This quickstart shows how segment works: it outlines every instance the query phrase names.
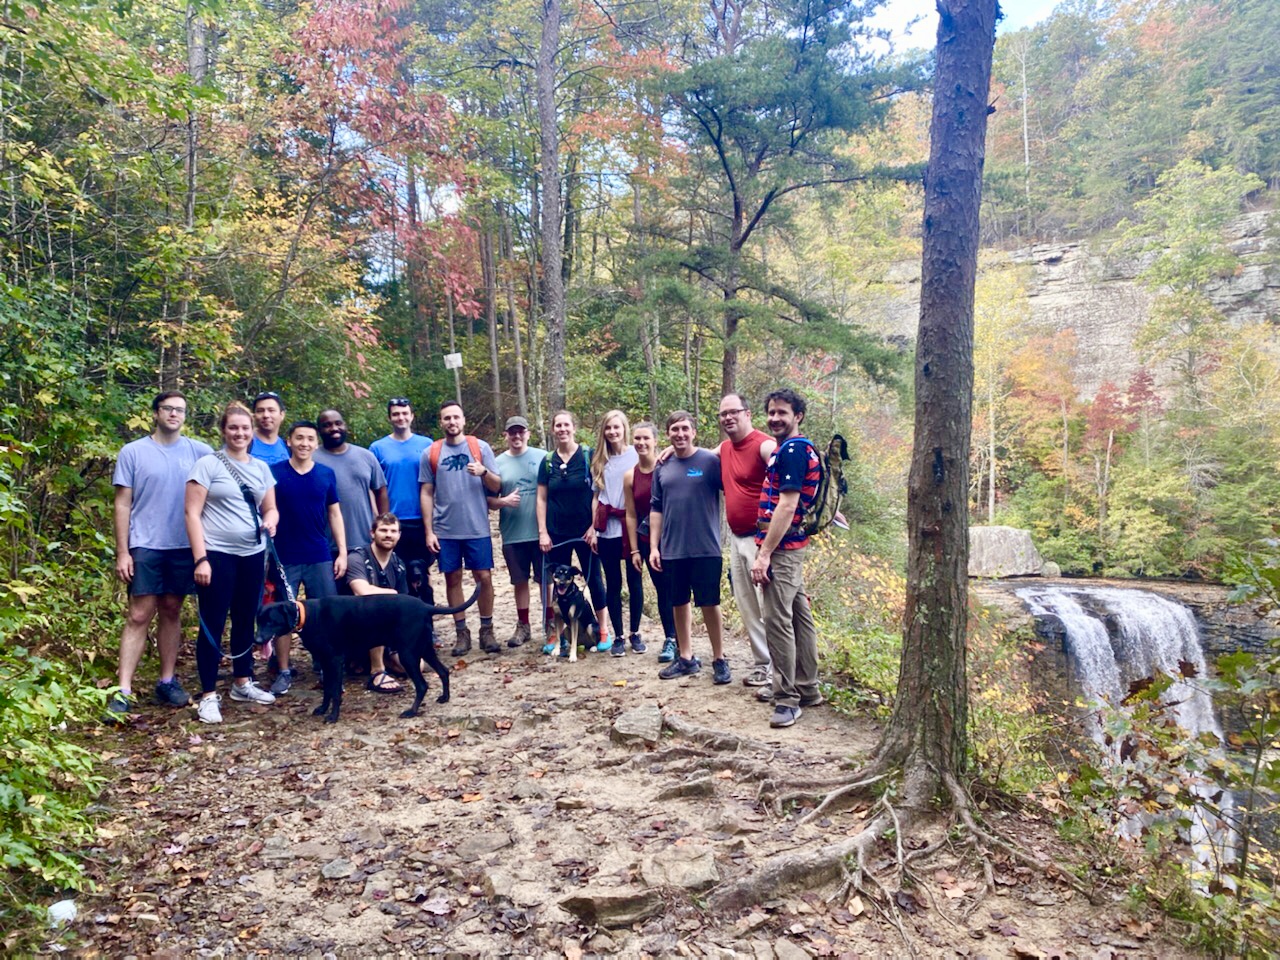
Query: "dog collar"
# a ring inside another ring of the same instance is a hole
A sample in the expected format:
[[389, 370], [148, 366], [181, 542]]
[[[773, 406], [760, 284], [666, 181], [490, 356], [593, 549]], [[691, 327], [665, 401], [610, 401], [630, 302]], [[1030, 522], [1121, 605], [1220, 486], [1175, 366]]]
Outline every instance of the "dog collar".
[[300, 633], [305, 626], [306, 616], [306, 609], [304, 603], [298, 599], [294, 601], [297, 617], [293, 632]]

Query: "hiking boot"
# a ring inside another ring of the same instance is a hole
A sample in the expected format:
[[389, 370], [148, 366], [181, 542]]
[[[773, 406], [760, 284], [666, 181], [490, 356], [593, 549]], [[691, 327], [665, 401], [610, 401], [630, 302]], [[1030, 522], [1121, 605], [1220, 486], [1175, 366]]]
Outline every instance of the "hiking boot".
[[524, 623], [517, 624], [516, 632], [506, 641], [508, 648], [515, 648], [520, 646], [529, 641], [532, 637], [530, 624]]
[[630, 638], [631, 649], [633, 653], [642, 654], [647, 651], [647, 646], [644, 642], [639, 633], [633, 633]]
[[723, 658], [713, 659], [713, 682], [718, 685], [724, 685], [731, 683], [731, 675], [729, 665], [726, 659]]
[[500, 653], [501, 647], [496, 639], [493, 626], [490, 624], [481, 624], [479, 635], [480, 649], [486, 653]]
[[117, 693], [108, 700], [103, 720], [108, 723], [124, 723], [134, 704], [131, 696], [121, 693]]
[[255, 682], [251, 680], [244, 684], [233, 682], [230, 692], [230, 697], [233, 701], [254, 703], [266, 705], [275, 702], [275, 695], [263, 689]]
[[673, 637], [667, 637], [664, 641], [663, 647], [657, 659], [659, 663], [670, 663], [676, 658], [677, 650], [677, 640]]
[[742, 681], [745, 686], [752, 687], [766, 687], [771, 685], [771, 678], [768, 669], [757, 665]]
[[197, 716], [201, 722], [212, 724], [222, 723], [223, 719], [220, 709], [221, 695], [213, 694], [202, 698], [198, 701]]
[[612, 643], [610, 651], [612, 657], [624, 657], [626, 653], [626, 644], [624, 640], [619, 637]]
[[270, 688], [270, 693], [275, 696], [281, 696], [288, 693], [294, 681], [300, 678], [295, 670], [287, 669], [280, 672], [275, 678]]
[[775, 708], [770, 721], [770, 726], [774, 728], [783, 728], [792, 726], [802, 715], [802, 710], [799, 706], [793, 707], [778, 705]]
[[457, 630], [456, 638], [456, 642], [451, 652], [451, 656], [459, 657], [469, 652], [472, 648], [472, 638], [469, 628], [464, 624], [460, 630]]
[[700, 672], [701, 666], [700, 660], [695, 657], [687, 659], [680, 657], [673, 661], [670, 665], [658, 673], [660, 679], [670, 679], [696, 675]]
[[189, 704], [190, 698], [176, 677], [164, 682], [157, 683], [155, 689], [155, 698], [158, 703], [176, 707], [182, 707]]

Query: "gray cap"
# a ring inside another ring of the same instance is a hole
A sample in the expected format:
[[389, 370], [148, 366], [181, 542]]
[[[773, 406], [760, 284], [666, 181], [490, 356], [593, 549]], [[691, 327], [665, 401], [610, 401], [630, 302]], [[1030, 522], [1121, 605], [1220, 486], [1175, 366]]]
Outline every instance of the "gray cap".
[[511, 416], [506, 422], [504, 432], [512, 430], [514, 428], [518, 428], [529, 429], [529, 424], [527, 419], [521, 416]]

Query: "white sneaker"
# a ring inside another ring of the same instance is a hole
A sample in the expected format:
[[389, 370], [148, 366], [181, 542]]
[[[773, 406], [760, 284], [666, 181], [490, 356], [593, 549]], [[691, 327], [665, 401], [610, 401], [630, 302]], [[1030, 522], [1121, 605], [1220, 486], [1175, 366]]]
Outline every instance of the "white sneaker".
[[274, 694], [262, 689], [253, 680], [245, 684], [233, 683], [231, 687], [230, 696], [233, 701], [269, 704], [274, 703], [276, 698]]
[[221, 713], [219, 704], [221, 700], [221, 695], [214, 694], [209, 696], [201, 698], [198, 702], [197, 712], [198, 718], [201, 722], [213, 724], [221, 723], [223, 719]]

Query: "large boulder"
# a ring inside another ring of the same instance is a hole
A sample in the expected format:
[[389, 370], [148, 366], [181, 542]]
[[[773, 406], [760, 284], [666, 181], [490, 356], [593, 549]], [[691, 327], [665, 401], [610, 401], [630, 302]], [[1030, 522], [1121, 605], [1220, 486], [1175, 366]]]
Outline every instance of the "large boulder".
[[1045, 562], [1034, 545], [1029, 531], [1005, 526], [971, 526], [970, 531], [968, 575], [972, 577], [999, 578], [1017, 576], [1041, 576]]

